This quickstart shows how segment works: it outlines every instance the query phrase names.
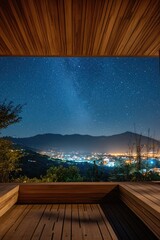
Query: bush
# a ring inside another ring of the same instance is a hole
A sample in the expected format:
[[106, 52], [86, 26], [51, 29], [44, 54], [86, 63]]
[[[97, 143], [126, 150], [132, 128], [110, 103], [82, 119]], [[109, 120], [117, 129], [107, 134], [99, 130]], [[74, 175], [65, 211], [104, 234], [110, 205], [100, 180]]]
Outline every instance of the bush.
[[47, 170], [47, 173], [42, 179], [43, 182], [78, 182], [83, 181], [83, 179], [79, 173], [79, 169], [77, 167], [73, 166], [66, 167], [60, 166], [58, 167], [52, 167]]

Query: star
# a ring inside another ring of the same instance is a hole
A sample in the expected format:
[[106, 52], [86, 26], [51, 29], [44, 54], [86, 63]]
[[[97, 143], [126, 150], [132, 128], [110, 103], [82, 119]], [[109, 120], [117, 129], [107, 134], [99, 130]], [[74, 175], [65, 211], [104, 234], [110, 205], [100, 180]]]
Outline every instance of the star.
[[19, 137], [30, 136], [42, 133], [53, 133], [70, 134], [75, 133], [84, 134], [88, 134], [96, 136], [101, 135], [111, 135], [127, 131], [134, 131], [133, 124], [135, 122], [137, 126], [137, 131], [145, 133], [148, 128], [156, 130], [157, 138], [160, 138], [160, 130], [159, 126], [160, 118], [160, 94], [159, 67], [158, 58], [127, 58], [113, 57], [109, 58], [105, 57], [99, 58], [55, 58], [35, 58], [15, 57], [11, 58], [5, 57], [0, 57], [0, 101], [7, 99], [12, 101], [16, 104], [27, 104], [23, 107], [22, 116], [22, 122], [11, 127], [3, 131], [1, 135], [15, 135]]

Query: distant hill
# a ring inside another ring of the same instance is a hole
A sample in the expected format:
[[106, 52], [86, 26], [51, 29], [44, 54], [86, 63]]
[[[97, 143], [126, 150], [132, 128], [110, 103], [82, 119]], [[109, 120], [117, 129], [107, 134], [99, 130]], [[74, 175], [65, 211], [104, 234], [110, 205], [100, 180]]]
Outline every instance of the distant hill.
[[[68, 152], [72, 151], [87, 152], [105, 152], [109, 153], [114, 152], [128, 152], [129, 144], [130, 146], [136, 143], [136, 137], [137, 139], [141, 136], [140, 135], [130, 132], [126, 132], [124, 133], [111, 136], [97, 136], [83, 135], [75, 134], [71, 135], [49, 134], [36, 135], [36, 136], [25, 138], [11, 138], [12, 141], [17, 144], [31, 148], [31, 149], [44, 150], [54, 149], [58, 151], [63, 151]], [[150, 145], [154, 142], [155, 146], [160, 146], [160, 142], [156, 140], [149, 138]], [[142, 136], [141, 137], [141, 144], [147, 144], [148, 140], [148, 137]]]
[[[28, 149], [24, 149], [23, 154], [25, 155], [21, 158], [20, 163], [20, 168], [23, 170], [18, 173], [18, 174], [23, 176], [23, 175], [28, 177], [31, 178], [35, 177], [40, 178], [40, 176], [41, 176], [45, 175], [48, 168], [54, 165], [53, 162], [48, 160], [48, 157], [37, 153], [33, 151]], [[18, 147], [19, 149], [19, 146]]]

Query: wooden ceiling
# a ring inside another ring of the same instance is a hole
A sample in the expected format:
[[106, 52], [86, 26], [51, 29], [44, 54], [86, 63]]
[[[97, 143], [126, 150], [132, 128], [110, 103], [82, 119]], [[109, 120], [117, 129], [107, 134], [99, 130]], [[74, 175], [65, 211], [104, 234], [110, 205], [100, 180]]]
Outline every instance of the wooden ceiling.
[[158, 56], [160, 48], [160, 0], [0, 0], [0, 55], [3, 56]]

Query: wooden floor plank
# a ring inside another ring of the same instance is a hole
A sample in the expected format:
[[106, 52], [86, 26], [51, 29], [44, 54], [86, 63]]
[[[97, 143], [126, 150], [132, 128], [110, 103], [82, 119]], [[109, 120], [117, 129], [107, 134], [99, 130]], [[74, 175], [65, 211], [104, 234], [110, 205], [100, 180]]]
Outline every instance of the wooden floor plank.
[[35, 229], [38, 223], [39, 222], [42, 215], [46, 206], [44, 205], [33, 205], [29, 206], [31, 207], [27, 213], [22, 216], [24, 217], [20, 219], [22, 220], [11, 230], [9, 235], [6, 235], [6, 240], [11, 239], [14, 235], [14, 239], [16, 240], [20, 240], [24, 239], [26, 240], [30, 240]]
[[79, 205], [79, 212], [81, 228], [82, 228], [83, 239], [91, 239], [95, 240], [99, 239], [103, 239], [101, 235], [101, 233], [97, 224], [97, 219], [98, 221], [100, 216], [99, 214], [98, 216], [96, 211], [95, 216], [92, 212], [92, 210], [90, 204], [81, 204], [83, 205]]
[[[8, 230], [3, 238], [5, 240], [13, 239], [13, 235], [15, 240], [18, 238], [16, 238], [17, 230], [19, 226], [23, 221], [25, 217], [31, 210], [32, 206], [28, 205], [28, 206], [20, 211], [20, 213], [19, 211], [19, 206], [16, 207], [16, 211], [18, 211], [19, 212], [18, 216], [17, 217], [16, 219], [15, 217], [15, 222]], [[5, 218], [5, 215], [4, 216]], [[3, 220], [3, 217], [2, 218]]]
[[108, 220], [105, 216], [104, 213], [99, 205], [100, 204], [95, 204], [93, 205], [95, 209], [96, 207], [98, 212], [99, 210], [99, 213], [101, 217], [102, 220], [100, 221], [98, 221], [98, 223], [101, 233], [103, 237], [103, 239], [105, 239], [110, 240], [110, 239], [114, 240], [118, 240], [118, 239], [115, 233]]
[[65, 212], [65, 204], [60, 204], [58, 208], [58, 212], [57, 221], [56, 221], [54, 226], [53, 237], [52, 239], [55, 240], [60, 240], [62, 239], [63, 229], [64, 220], [63, 222], [64, 218]]
[[[20, 225], [19, 229], [20, 231], [23, 227], [22, 236], [23, 237], [17, 238], [17, 240], [19, 239], [24, 240], [28, 240], [32, 239], [32, 237], [36, 229], [44, 214], [45, 210], [47, 206], [45, 205], [39, 205], [38, 212], [36, 207], [34, 204], [32, 211], [27, 214], [29, 215], [26, 215], [26, 218], [24, 222], [22, 224], [24, 225]], [[31, 223], [27, 226], [26, 222], [30, 222]], [[29, 232], [28, 230], [29, 228]]]
[[4, 237], [7, 233], [9, 235], [10, 232], [14, 233], [14, 230], [19, 223], [23, 217], [24, 214], [29, 210], [29, 206], [27, 205], [21, 205], [17, 207], [17, 205], [14, 205], [4, 216], [0, 218], [0, 239]]
[[[35, 240], [39, 239], [44, 240], [49, 239], [47, 240], [53, 239], [54, 231], [55, 221], [56, 223], [58, 218], [59, 212], [58, 213], [59, 204], [55, 204], [53, 205], [47, 205], [50, 207], [47, 209], [47, 213], [45, 210], [45, 219], [42, 220], [41, 225], [41, 226], [38, 226], [35, 233], [33, 237], [33, 240]], [[42, 228], [44, 229], [41, 229], [41, 227], [42, 225]]]
[[89, 217], [90, 227], [90, 231], [92, 231], [93, 237], [92, 239], [95, 240], [99, 239], [103, 239], [103, 235], [102, 237], [101, 232], [97, 223], [98, 221], [100, 222], [102, 220], [100, 215], [96, 208], [95, 207], [94, 212], [91, 206], [91, 204], [86, 204], [87, 213]]
[[89, 222], [89, 218], [86, 211], [87, 211], [85, 205], [83, 204], [78, 204], [79, 212], [80, 223], [82, 230], [83, 239], [86, 240], [92, 239], [92, 234], [89, 230], [90, 225]]
[[[42, 238], [43, 233], [46, 226], [48, 226], [48, 219], [50, 215], [50, 213], [52, 206], [51, 204], [48, 204], [46, 207], [42, 216], [40, 219], [39, 223], [38, 223], [36, 228], [35, 229], [35, 230], [32, 235], [31, 239], [37, 240]], [[51, 239], [52, 235], [51, 231], [46, 232], [48, 233], [47, 239]]]
[[78, 240], [83, 240], [83, 235], [81, 226], [79, 217], [78, 204], [72, 204], [72, 240], [77, 240], [78, 237]]
[[72, 236], [71, 235], [72, 232], [71, 227], [71, 204], [66, 204], [65, 207], [65, 211], [63, 223], [63, 230], [62, 239], [66, 240], [70, 240]]

